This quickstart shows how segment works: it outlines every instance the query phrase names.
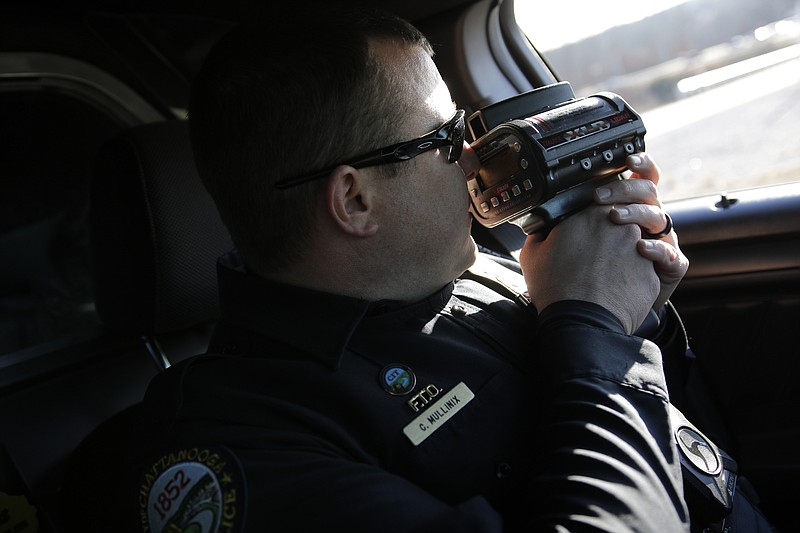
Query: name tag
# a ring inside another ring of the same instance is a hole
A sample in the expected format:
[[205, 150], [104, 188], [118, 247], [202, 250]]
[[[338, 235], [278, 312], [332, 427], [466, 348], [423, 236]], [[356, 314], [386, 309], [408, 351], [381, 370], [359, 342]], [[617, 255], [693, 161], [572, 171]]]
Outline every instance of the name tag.
[[462, 381], [448, 392], [442, 394], [441, 398], [433, 404], [404, 428], [403, 432], [416, 447], [421, 443], [449, 420], [474, 398], [474, 394]]

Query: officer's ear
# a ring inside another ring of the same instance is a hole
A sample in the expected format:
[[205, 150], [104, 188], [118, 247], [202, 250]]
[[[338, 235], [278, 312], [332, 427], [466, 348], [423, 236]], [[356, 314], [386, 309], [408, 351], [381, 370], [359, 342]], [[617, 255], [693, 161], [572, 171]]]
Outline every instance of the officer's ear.
[[341, 165], [335, 168], [327, 180], [325, 190], [325, 206], [328, 215], [341, 230], [353, 236], [360, 237], [370, 237], [378, 231], [378, 225], [373, 208], [376, 192], [374, 186], [374, 178], [366, 173], [347, 165]]

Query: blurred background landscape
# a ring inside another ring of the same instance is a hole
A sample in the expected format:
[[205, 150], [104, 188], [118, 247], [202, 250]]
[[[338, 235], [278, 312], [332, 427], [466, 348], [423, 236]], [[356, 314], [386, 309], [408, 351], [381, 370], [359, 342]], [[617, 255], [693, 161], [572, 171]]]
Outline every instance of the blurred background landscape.
[[[660, 187], [663, 197], [671, 199], [789, 181], [800, 181], [800, 1], [794, 0], [667, 0], [667, 4], [677, 4], [627, 23], [605, 27], [615, 15], [605, 10], [624, 10], [625, 2], [562, 2], [563, 13], [537, 11], [536, 2], [530, 2], [522, 15], [517, 10], [520, 25], [560, 78], [569, 81], [578, 97], [609, 90], [621, 95], [642, 115], [647, 129], [646, 146], [661, 165], [665, 178]], [[561, 39], [551, 37], [537, 44], [537, 34], [544, 26], [562, 32]]]

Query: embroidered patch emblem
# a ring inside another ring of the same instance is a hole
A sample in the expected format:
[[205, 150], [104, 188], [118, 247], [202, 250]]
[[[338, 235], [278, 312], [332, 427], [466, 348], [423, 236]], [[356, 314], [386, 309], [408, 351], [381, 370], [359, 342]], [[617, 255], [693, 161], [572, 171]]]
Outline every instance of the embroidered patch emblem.
[[684, 456], [700, 471], [712, 476], [718, 474], [722, 467], [722, 461], [712, 446], [702, 435], [688, 427], [685, 426], [678, 429], [676, 434], [679, 447]]
[[384, 390], [395, 396], [401, 396], [409, 393], [416, 387], [416, 377], [412, 370], [407, 365], [397, 364], [393, 363], [383, 368], [379, 374], [379, 381]]
[[189, 447], [163, 455], [145, 472], [139, 491], [140, 517], [143, 532], [152, 533], [180, 532], [185, 533], [232, 533], [240, 531], [243, 522], [244, 502], [243, 474], [237, 460], [228, 450], [206, 447]]

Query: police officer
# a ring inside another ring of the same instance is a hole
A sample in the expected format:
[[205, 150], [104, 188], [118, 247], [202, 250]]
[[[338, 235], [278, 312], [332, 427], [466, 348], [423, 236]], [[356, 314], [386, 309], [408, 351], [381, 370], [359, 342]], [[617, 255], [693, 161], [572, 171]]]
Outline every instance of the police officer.
[[[243, 25], [215, 46], [194, 84], [189, 120], [198, 170], [237, 246], [219, 265], [222, 319], [207, 354], [174, 366], [154, 380], [126, 435], [128, 442], [107, 518], [118, 531], [373, 531], [511, 531], [522, 530], [687, 531], [689, 520], [659, 344], [635, 334], [652, 309], [660, 312], [689, 265], [659, 203], [659, 170], [646, 154], [629, 157], [632, 179], [605, 186], [595, 192], [595, 204], [558, 225], [544, 241], [528, 240], [519, 260], [524, 278], [476, 252], [464, 182], [480, 165], [464, 139], [464, 113], [457, 110], [434, 64], [429, 42], [409, 23], [379, 12], [313, 12]], [[661, 236], [643, 240], [642, 231]]]

